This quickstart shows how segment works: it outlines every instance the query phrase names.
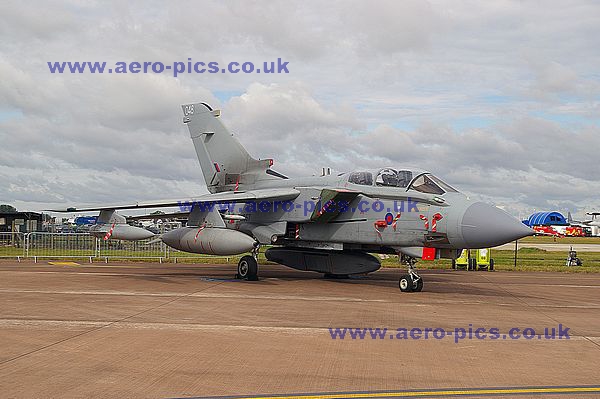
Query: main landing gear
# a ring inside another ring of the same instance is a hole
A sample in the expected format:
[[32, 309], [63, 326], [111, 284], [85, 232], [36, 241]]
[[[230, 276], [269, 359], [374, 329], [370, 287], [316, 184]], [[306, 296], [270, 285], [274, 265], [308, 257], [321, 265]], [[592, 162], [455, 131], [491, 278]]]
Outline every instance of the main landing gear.
[[258, 281], [258, 260], [259, 246], [257, 243], [252, 251], [252, 255], [246, 255], [242, 257], [238, 263], [237, 273], [235, 277], [238, 279], [244, 279], [250, 281]]
[[421, 276], [416, 272], [415, 265], [417, 261], [415, 258], [409, 256], [404, 254], [400, 254], [400, 262], [406, 264], [408, 268], [408, 274], [404, 274], [400, 276], [399, 283], [399, 287], [402, 292], [418, 292], [422, 291], [423, 287], [423, 280]]

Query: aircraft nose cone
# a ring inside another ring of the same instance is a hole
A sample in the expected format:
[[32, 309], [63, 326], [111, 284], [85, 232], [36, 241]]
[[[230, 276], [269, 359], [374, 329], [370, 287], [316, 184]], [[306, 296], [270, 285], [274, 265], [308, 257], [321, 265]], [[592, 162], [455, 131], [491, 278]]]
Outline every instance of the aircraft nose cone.
[[464, 214], [461, 225], [463, 238], [467, 248], [475, 249], [492, 247], [504, 244], [526, 236], [534, 235], [534, 231], [504, 211], [496, 207], [491, 206], [481, 202], [476, 202], [467, 208]]

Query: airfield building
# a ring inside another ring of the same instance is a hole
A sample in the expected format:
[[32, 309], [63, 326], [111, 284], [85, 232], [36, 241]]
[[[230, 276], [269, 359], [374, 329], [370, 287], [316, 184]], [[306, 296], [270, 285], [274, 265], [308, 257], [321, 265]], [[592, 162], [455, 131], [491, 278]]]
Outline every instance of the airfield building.
[[568, 222], [562, 214], [558, 212], [538, 212], [533, 214], [527, 219], [526, 223], [529, 227], [538, 226], [568, 226]]
[[0, 213], [0, 233], [5, 232], [15, 232], [28, 233], [42, 230], [42, 214], [34, 212], [17, 212], [15, 213]]

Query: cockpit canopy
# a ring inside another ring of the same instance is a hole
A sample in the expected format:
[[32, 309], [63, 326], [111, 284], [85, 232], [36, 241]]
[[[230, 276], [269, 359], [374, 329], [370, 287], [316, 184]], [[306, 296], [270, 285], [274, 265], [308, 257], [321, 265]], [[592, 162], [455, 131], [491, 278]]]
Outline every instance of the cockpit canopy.
[[386, 186], [406, 188], [409, 185], [413, 178], [413, 172], [408, 170], [397, 170], [390, 168], [382, 168], [378, 173], [376, 177], [375, 182], [377, 186]]
[[379, 186], [401, 188], [408, 190], [413, 190], [425, 193], [441, 195], [447, 192], [458, 192], [458, 191], [432, 174], [423, 171], [403, 169], [398, 169], [387, 167], [375, 171], [371, 170], [351, 172], [348, 176], [348, 182], [353, 184], [371, 186]]

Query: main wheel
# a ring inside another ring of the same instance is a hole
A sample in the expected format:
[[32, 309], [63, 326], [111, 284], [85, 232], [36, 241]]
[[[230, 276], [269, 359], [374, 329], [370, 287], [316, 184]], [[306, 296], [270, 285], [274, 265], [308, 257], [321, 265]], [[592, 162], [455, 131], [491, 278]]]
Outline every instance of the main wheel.
[[453, 259], [452, 262], [452, 269], [454, 269], [455, 271], [456, 267], [456, 260]]
[[258, 265], [256, 261], [253, 256], [247, 255], [241, 258], [238, 264], [238, 271], [237, 278], [244, 279], [251, 281], [258, 281]]
[[414, 285], [412, 278], [409, 274], [405, 274], [400, 277], [399, 282], [399, 287], [402, 292], [411, 292], [413, 289], [413, 283]]
[[488, 270], [491, 271], [495, 270], [494, 269], [494, 260], [492, 259], [490, 259], [489, 266]]
[[413, 291], [416, 292], [421, 292], [423, 288], [424, 283], [422, 278], [420, 278], [414, 282], [413, 285]]

